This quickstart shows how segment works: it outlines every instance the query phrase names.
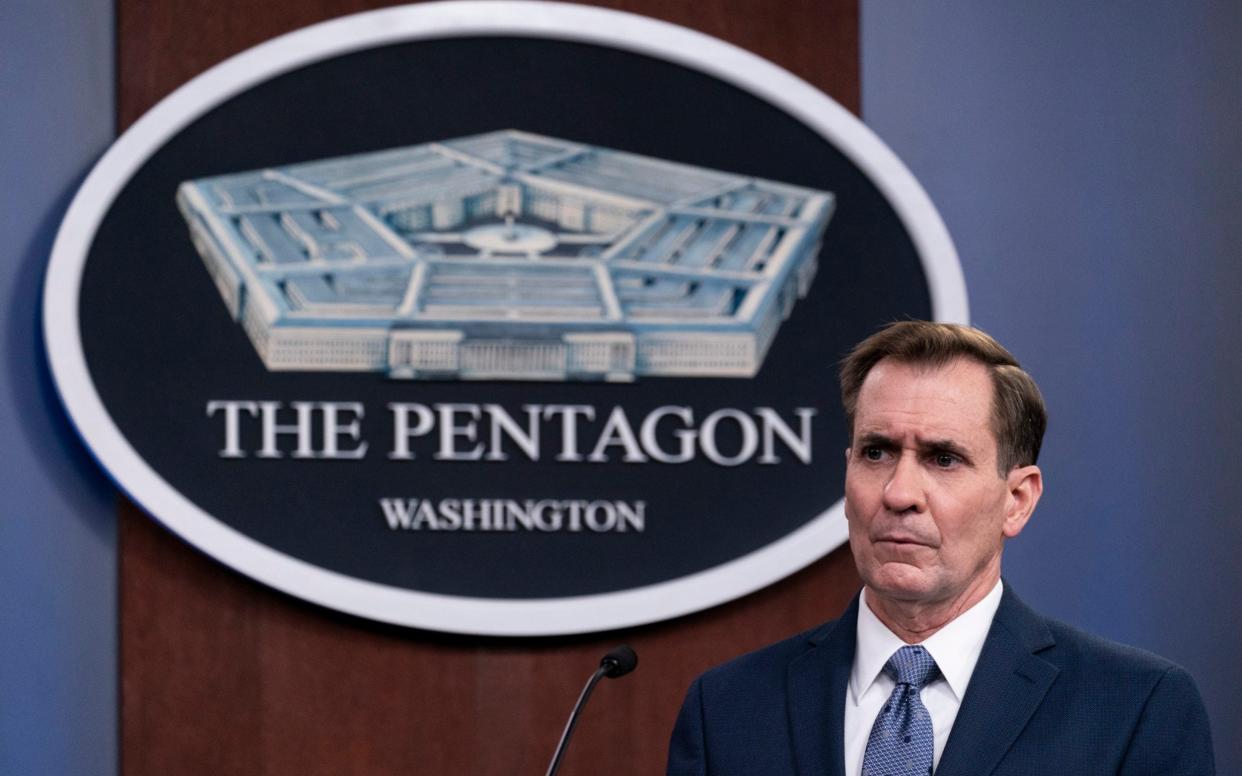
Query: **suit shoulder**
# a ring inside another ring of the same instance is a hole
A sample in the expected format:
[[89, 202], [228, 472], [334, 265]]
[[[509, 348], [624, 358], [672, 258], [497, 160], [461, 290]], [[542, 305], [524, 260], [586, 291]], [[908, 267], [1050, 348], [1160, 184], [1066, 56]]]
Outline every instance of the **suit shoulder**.
[[[1047, 621], [1057, 646], [1038, 655], [1060, 666], [1065, 687], [1074, 689], [1074, 701], [1065, 703], [1059, 716], [1075, 718], [1079, 736], [1092, 720], [1131, 720], [1122, 728], [1126, 742], [1119, 755], [1122, 764], [1117, 773], [1213, 774], [1214, 770], [1210, 725], [1200, 691], [1191, 675], [1176, 663], [1147, 651], [1093, 635], [1063, 623]], [[1070, 707], [1081, 711], [1077, 718], [1067, 712]], [[1106, 731], [1097, 738], [1107, 738]]]
[[1141, 684], [1153, 686], [1167, 675], [1176, 680], [1183, 677], [1189, 682], [1189, 675], [1173, 662], [1148, 651], [1107, 639], [1032, 610], [1007, 586], [993, 625], [1004, 628], [1021, 644], [1040, 658], [1054, 665], [1065, 675], [1083, 674], [1110, 683], [1127, 682], [1136, 692]]
[[1056, 620], [1048, 619], [1047, 624], [1056, 644], [1056, 650], [1045, 657], [1059, 663], [1071, 661], [1090, 672], [1119, 679], [1137, 679], [1145, 677], [1154, 681], [1169, 673], [1185, 673], [1176, 663], [1145, 650], [1110, 640]]
[[1056, 665], [1064, 682], [1085, 691], [1085, 697], [1094, 698], [1097, 705], [1150, 706], [1164, 708], [1170, 705], [1190, 709], [1195, 717], [1202, 716], [1203, 700], [1195, 680], [1184, 668], [1169, 660], [1145, 650], [1115, 642], [1056, 621], [1049, 621], [1048, 626], [1056, 641], [1055, 648], [1041, 652], [1038, 656]]

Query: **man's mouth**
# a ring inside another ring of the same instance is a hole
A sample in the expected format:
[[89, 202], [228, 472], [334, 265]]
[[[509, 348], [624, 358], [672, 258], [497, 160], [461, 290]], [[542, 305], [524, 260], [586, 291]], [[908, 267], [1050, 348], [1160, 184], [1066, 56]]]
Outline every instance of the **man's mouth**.
[[886, 543], [901, 546], [928, 546], [927, 543], [911, 536], [893, 535], [891, 536], [883, 536], [874, 540], [874, 543]]

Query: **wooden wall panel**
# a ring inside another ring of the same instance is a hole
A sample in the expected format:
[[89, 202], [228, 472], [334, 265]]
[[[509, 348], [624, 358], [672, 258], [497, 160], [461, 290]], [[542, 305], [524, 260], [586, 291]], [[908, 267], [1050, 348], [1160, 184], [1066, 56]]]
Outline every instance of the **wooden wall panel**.
[[[394, 4], [353, 0], [275, 0], [265, 3], [246, 3], [239, 0], [117, 0], [117, 28], [118, 126], [122, 131], [166, 94], [219, 61], [277, 35], [333, 17]], [[588, 4], [633, 12], [687, 26], [741, 46], [779, 64], [823, 90], [856, 114], [860, 107], [859, 13], [857, 0], [600, 0]]]
[[[122, 498], [119, 508], [122, 773], [131, 776], [215, 774], [542, 774], [570, 707], [600, 655], [618, 642], [630, 642], [640, 654], [640, 669], [630, 677], [598, 686], [561, 773], [654, 774], [662, 773], [666, 742], [685, 688], [706, 667], [837, 615], [859, 585], [848, 552], [842, 550], [774, 586], [730, 604], [665, 623], [606, 634], [552, 639], [490, 639], [452, 636], [380, 625], [316, 607], [259, 585], [193, 550]], [[381, 5], [350, 0], [288, 0], [256, 4], [232, 0], [118, 0], [118, 119], [122, 130], [176, 86], [234, 53], [284, 32], [332, 17]], [[785, 66], [857, 112], [859, 96], [858, 8], [856, 0], [611, 0], [597, 4], [673, 21], [723, 38]]]
[[538, 639], [480, 639], [389, 627], [341, 615], [277, 593], [234, 572], [177, 540], [128, 502], [121, 507], [122, 772], [128, 776], [179, 774], [495, 774], [542, 773], [581, 685], [607, 649], [624, 640], [640, 654], [640, 668], [631, 676], [599, 685], [561, 770], [566, 774], [657, 774], [662, 771], [667, 739], [687, 684], [705, 668], [815, 624], [842, 611], [858, 585], [851, 558], [844, 550], [767, 589], [719, 608], [666, 623], [592, 636]]

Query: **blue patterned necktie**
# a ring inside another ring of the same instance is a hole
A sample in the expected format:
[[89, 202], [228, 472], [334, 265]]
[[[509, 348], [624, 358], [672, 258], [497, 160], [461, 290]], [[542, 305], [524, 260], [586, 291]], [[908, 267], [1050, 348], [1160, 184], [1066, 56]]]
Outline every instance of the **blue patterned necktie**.
[[920, 689], [939, 675], [938, 667], [929, 653], [921, 646], [906, 646], [897, 650], [885, 665], [884, 670], [897, 684], [885, 705], [877, 716], [869, 738], [863, 761], [862, 776], [922, 776], [933, 773], [934, 738], [931, 718], [920, 697]]

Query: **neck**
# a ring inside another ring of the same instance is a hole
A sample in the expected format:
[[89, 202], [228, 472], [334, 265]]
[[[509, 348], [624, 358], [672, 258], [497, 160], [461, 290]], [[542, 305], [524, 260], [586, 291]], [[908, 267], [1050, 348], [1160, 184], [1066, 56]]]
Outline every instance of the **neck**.
[[999, 567], [990, 573], [982, 575], [953, 597], [939, 601], [928, 601], [895, 599], [867, 586], [865, 600], [867, 606], [888, 629], [908, 644], [922, 643], [988, 595], [999, 579]]

